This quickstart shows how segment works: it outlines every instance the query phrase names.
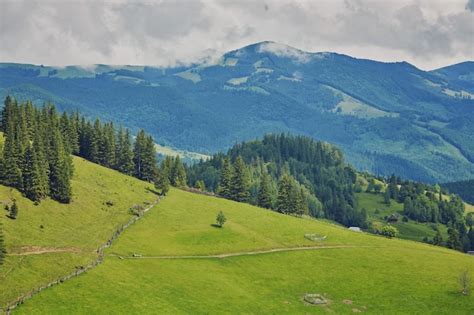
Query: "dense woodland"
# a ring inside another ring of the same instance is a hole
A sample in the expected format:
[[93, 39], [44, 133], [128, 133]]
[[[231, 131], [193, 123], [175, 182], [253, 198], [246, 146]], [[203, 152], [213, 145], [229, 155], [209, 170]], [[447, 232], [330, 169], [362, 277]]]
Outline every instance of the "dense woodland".
[[189, 185], [207, 189], [229, 199], [246, 202], [281, 212], [300, 215], [307, 214], [314, 217], [331, 219], [346, 225], [366, 226], [367, 214], [358, 211], [353, 192], [356, 175], [355, 170], [344, 163], [342, 152], [330, 144], [315, 141], [307, 137], [281, 134], [279, 135], [267, 135], [261, 140], [246, 142], [236, 145], [225, 154], [217, 154], [207, 161], [203, 161], [188, 168]]
[[[4, 134], [5, 139], [3, 149], [0, 147], [0, 183], [18, 189], [28, 198], [36, 202], [49, 196], [53, 199], [63, 203], [69, 203], [72, 198], [71, 179], [74, 171], [72, 159], [72, 155], [80, 156], [88, 160], [143, 180], [160, 183], [159, 187], [165, 190], [169, 182], [174, 185], [182, 185], [185, 181], [184, 167], [179, 158], [167, 158], [159, 168], [156, 160], [155, 145], [154, 139], [141, 129], [133, 142], [129, 130], [121, 127], [117, 130], [112, 123], [102, 123], [97, 118], [93, 123], [76, 112], [69, 115], [65, 113], [59, 114], [53, 105], [46, 105], [41, 108], [37, 108], [30, 102], [18, 104], [16, 100], [9, 96], [5, 100], [4, 107], [1, 113], [1, 122], [0, 129]], [[159, 180], [165, 176], [167, 180]]]
[[464, 200], [469, 203], [474, 204], [474, 179], [470, 180], [446, 183], [441, 186], [449, 191], [449, 192], [457, 194]]

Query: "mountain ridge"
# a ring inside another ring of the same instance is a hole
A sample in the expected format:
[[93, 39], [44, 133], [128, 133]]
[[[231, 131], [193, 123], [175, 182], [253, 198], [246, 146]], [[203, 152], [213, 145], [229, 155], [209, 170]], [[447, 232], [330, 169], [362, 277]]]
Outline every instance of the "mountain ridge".
[[21, 99], [29, 98], [38, 104], [49, 101], [56, 103], [61, 109], [82, 111], [86, 114], [116, 121], [134, 129], [145, 128], [153, 134], [160, 144], [194, 152], [211, 153], [226, 149], [236, 142], [258, 138], [266, 133], [291, 132], [334, 143], [343, 149], [349, 161], [360, 169], [388, 175], [404, 168], [403, 177], [430, 182], [441, 182], [474, 178], [474, 143], [469, 139], [474, 136], [474, 72], [470, 61], [425, 72], [406, 62], [386, 63], [334, 53], [306, 52], [286, 45], [265, 41], [230, 51], [216, 61], [168, 68], [147, 66], [115, 66], [101, 65], [85, 67], [73, 66], [59, 68], [43, 66], [0, 64], [0, 97], [10, 93]]

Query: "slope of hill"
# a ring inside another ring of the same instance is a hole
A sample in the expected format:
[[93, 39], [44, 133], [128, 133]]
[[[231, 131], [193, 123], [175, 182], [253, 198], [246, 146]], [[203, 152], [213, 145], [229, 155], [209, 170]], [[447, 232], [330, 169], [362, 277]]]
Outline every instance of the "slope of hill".
[[359, 168], [386, 175], [396, 173], [403, 177], [430, 182], [440, 182], [467, 179], [474, 175], [474, 111], [473, 62], [468, 62], [429, 72], [423, 71], [407, 63], [383, 63], [331, 53], [308, 53], [283, 45], [271, 42], [262, 42], [227, 53], [218, 62], [171, 68], [96, 65], [91, 67], [72, 66], [63, 68], [13, 64], [0, 64], [0, 97], [9, 93], [21, 98], [31, 98], [37, 103], [52, 101], [68, 110], [78, 109], [87, 114], [113, 120], [133, 128], [144, 128], [153, 134], [159, 143], [190, 151], [209, 153], [227, 148], [237, 141], [252, 139], [265, 133], [288, 131], [328, 141], [343, 148], [350, 162]]
[[[0, 202], [2, 214], [0, 220], [4, 230], [7, 253], [5, 264], [0, 270], [0, 309], [20, 296], [38, 287], [72, 272], [79, 266], [85, 266], [97, 258], [97, 248], [108, 240], [118, 228], [128, 221], [133, 216], [128, 212], [131, 206], [149, 204], [156, 200], [156, 195], [149, 190], [152, 186], [136, 179], [105, 168], [76, 157], [74, 158], [75, 174], [72, 181], [73, 193], [73, 201], [69, 204], [63, 204], [47, 199], [37, 205], [25, 198], [16, 190], [0, 185]], [[19, 209], [16, 220], [9, 219], [3, 208], [11, 205], [15, 199]]]
[[[107, 252], [104, 264], [59, 286], [44, 291], [18, 308], [18, 314], [45, 313], [51, 314], [74, 313], [210, 313], [293, 313], [326, 312], [345, 313], [360, 312], [376, 314], [384, 313], [467, 314], [474, 312], [474, 296], [461, 296], [458, 280], [459, 273], [464, 270], [474, 271], [474, 261], [467, 255], [441, 248], [408, 241], [389, 239], [350, 231], [338, 226], [310, 219], [301, 219], [222, 199], [193, 194], [173, 189], [162, 202], [122, 235], [120, 239]], [[302, 300], [306, 293], [322, 294], [328, 302], [323, 305], [310, 305]], [[223, 211], [228, 219], [223, 228], [212, 227], [217, 211]], [[304, 237], [306, 233], [326, 236], [325, 240], [311, 241]]]

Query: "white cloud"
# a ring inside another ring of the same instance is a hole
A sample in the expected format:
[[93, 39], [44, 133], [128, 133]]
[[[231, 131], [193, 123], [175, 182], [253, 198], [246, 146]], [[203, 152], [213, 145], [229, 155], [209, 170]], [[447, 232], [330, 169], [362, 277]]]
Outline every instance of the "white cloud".
[[312, 60], [311, 56], [312, 55], [284, 44], [272, 42], [265, 42], [258, 46], [258, 52], [265, 52], [272, 53], [280, 57], [284, 57], [292, 59], [298, 63], [306, 63]]
[[[368, 0], [297, 0], [204, 0], [186, 0], [176, 1], [160, 0], [134, 1], [116, 0], [112, 1], [74, 0], [0, 0], [0, 61], [19, 62], [54, 65], [103, 63], [108, 64], [141, 64], [165, 66], [202, 60], [215, 60], [221, 53], [260, 41], [272, 41], [289, 45], [305, 51], [333, 51], [360, 57], [388, 61], [406, 60], [422, 68], [429, 69], [474, 58], [474, 23], [473, 0], [388, 0], [384, 1]], [[302, 62], [307, 54], [284, 46], [272, 46], [271, 50], [293, 57]]]

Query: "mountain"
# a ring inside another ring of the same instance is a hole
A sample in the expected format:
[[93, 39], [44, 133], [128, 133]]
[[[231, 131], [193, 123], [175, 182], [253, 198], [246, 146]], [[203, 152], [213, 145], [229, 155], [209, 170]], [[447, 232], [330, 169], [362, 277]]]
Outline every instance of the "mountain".
[[474, 62], [467, 62], [431, 71], [423, 71], [405, 62], [385, 63], [360, 59], [334, 53], [309, 53], [284, 45], [272, 42], [263, 42], [226, 53], [218, 61], [168, 68], [141, 66], [118, 66], [96, 65], [88, 67], [70, 66], [63, 68], [5, 63], [0, 65], [0, 96], [12, 94], [19, 98], [29, 98], [38, 103], [53, 101], [62, 109], [71, 110], [77, 109], [86, 114], [116, 121], [134, 129], [143, 128], [153, 134], [158, 143], [190, 151], [210, 153], [225, 149], [242, 140], [253, 139], [269, 132], [291, 132], [334, 143], [343, 149], [349, 161], [360, 169], [386, 175], [395, 173], [407, 178], [429, 182], [444, 182], [474, 178]]

